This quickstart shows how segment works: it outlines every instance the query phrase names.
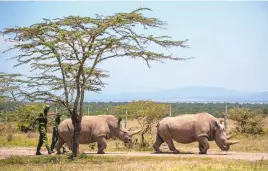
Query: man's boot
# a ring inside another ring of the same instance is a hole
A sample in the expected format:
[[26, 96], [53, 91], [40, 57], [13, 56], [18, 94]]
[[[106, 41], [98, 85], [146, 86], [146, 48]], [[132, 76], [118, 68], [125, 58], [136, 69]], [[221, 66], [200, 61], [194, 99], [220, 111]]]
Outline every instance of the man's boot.
[[48, 151], [48, 154], [52, 154], [51, 150], [47, 145], [46, 147]]
[[50, 146], [51, 153], [56, 153], [54, 152], [54, 148], [51, 144], [51, 148]]
[[40, 153], [40, 148], [37, 148], [36, 155], [42, 155], [41, 151]]

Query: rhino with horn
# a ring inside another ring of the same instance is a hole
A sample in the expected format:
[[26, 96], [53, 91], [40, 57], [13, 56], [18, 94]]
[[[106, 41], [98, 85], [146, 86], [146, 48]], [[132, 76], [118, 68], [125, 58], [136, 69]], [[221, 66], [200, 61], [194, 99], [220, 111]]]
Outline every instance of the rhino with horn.
[[180, 153], [180, 151], [176, 149], [173, 143], [173, 139], [174, 140], [179, 143], [188, 144], [197, 141], [199, 144], [199, 154], [206, 154], [210, 146], [208, 141], [215, 141], [219, 148], [224, 151], [228, 151], [231, 145], [238, 143], [240, 141], [231, 141], [227, 139], [226, 133], [218, 122], [215, 117], [207, 113], [198, 113], [196, 114], [189, 114], [181, 115], [174, 117], [167, 117], [161, 120], [157, 125], [157, 131], [156, 140], [153, 147], [156, 152], [161, 152], [159, 148], [162, 143], [167, 142], [169, 149], [175, 153]]
[[[107, 145], [107, 139], [115, 137], [119, 139], [125, 143], [130, 143], [131, 141], [131, 137], [136, 134], [137, 134], [142, 130], [133, 131], [135, 132], [130, 132], [131, 128], [127, 130], [125, 129], [121, 126], [121, 122], [122, 118], [119, 117], [118, 120], [115, 116], [111, 115], [100, 115], [96, 116], [84, 116], [82, 119], [81, 123], [80, 140], [80, 144], [87, 144], [93, 142], [97, 142], [98, 146], [98, 154], [104, 154], [104, 150], [106, 149]], [[72, 150], [72, 137], [74, 130], [71, 119], [69, 118], [70, 119], [66, 119], [59, 124], [58, 129], [58, 133], [59, 139], [56, 145], [57, 154], [61, 154], [60, 148], [66, 143], [69, 149]]]

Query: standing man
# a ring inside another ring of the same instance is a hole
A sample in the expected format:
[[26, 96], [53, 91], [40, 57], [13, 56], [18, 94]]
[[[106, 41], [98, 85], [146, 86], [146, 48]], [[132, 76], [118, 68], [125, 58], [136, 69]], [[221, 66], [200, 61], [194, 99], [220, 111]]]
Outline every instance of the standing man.
[[45, 144], [45, 145], [48, 151], [48, 154], [51, 154], [51, 151], [48, 145], [48, 141], [46, 133], [47, 131], [47, 115], [50, 108], [49, 104], [48, 106], [47, 104], [44, 108], [44, 112], [42, 114], [41, 112], [38, 119], [37, 119], [39, 123], [39, 143], [38, 143], [36, 155], [42, 155], [40, 151], [40, 150], [42, 146], [44, 142]]
[[[52, 139], [51, 148], [51, 152], [54, 153], [54, 151], [53, 151], [58, 140], [58, 125], [59, 125], [61, 121], [60, 116], [61, 118], [61, 115], [57, 113], [56, 116], [56, 117], [53, 123], [53, 128]], [[63, 149], [64, 153], [66, 151], [64, 147]]]

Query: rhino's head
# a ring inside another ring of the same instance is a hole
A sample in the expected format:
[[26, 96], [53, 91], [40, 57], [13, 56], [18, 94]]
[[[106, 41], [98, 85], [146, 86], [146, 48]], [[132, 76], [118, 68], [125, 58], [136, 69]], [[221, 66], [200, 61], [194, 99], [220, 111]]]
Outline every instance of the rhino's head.
[[215, 123], [215, 127], [214, 129], [215, 137], [215, 141], [217, 145], [221, 150], [225, 151], [229, 151], [231, 145], [238, 143], [240, 141], [229, 141], [230, 137], [227, 136], [224, 128], [220, 123], [219, 125], [216, 121]]
[[142, 130], [133, 131], [135, 132], [130, 132], [131, 128], [127, 129], [123, 128], [121, 125], [122, 118], [120, 116], [118, 119], [118, 123], [117, 136], [119, 139], [125, 143], [131, 143], [132, 136], [139, 133]]

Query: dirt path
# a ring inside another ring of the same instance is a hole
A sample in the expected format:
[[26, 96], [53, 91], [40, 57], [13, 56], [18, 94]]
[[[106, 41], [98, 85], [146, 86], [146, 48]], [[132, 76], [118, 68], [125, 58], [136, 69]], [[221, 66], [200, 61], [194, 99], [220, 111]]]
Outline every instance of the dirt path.
[[[111, 156], [150, 156], [155, 157], [164, 156], [177, 157], [175, 156], [182, 157], [206, 157], [219, 158], [234, 159], [238, 159], [251, 161], [262, 160], [268, 160], [268, 153], [255, 153], [235, 152], [232, 151], [228, 152], [218, 152], [211, 150], [209, 151], [207, 155], [198, 155], [196, 151], [192, 154], [188, 153], [189, 154], [181, 154], [163, 153], [157, 154], [149, 152], [106, 152], [106, 154], [104, 155]], [[25, 147], [19, 147], [15, 148], [0, 148], [0, 159], [4, 159], [9, 157], [12, 156], [34, 156], [35, 154], [35, 148]], [[99, 155], [94, 152], [83, 152], [89, 155]], [[42, 151], [43, 155], [48, 153], [46, 151]]]

